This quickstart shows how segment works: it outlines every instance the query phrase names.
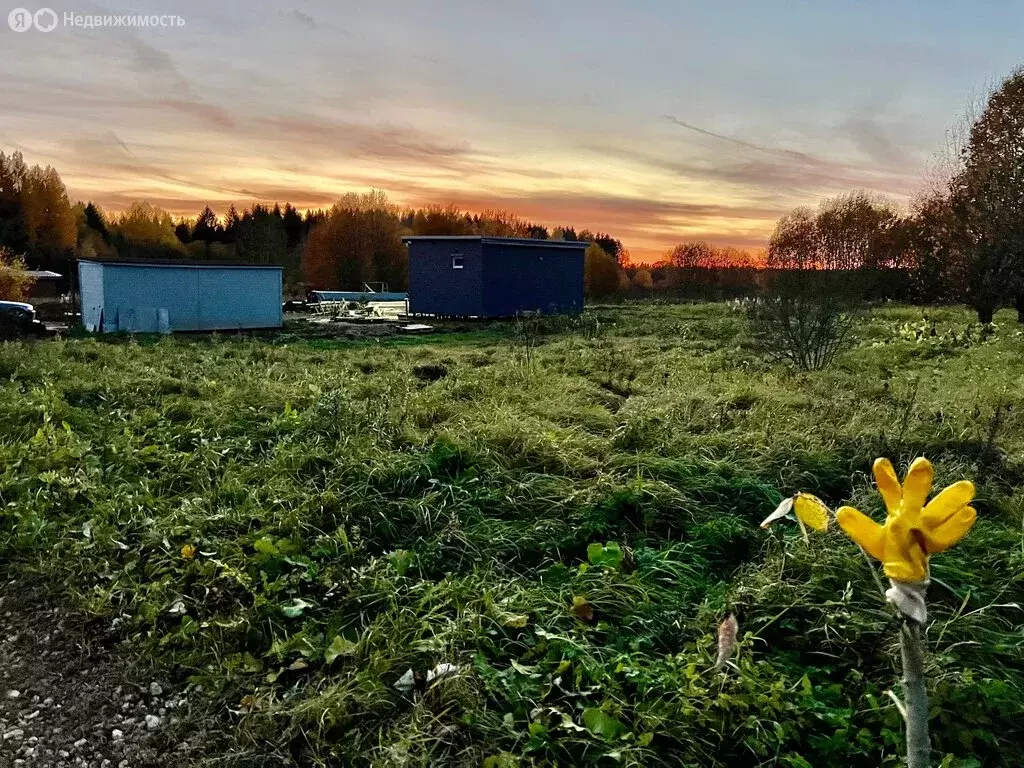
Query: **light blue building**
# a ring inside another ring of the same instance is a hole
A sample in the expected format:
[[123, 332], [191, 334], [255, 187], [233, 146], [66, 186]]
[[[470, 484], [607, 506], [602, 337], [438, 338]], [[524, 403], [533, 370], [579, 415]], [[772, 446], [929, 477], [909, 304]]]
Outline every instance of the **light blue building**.
[[168, 332], [255, 329], [280, 327], [282, 322], [282, 268], [277, 266], [178, 261], [81, 261], [77, 264], [83, 326], [90, 331]]

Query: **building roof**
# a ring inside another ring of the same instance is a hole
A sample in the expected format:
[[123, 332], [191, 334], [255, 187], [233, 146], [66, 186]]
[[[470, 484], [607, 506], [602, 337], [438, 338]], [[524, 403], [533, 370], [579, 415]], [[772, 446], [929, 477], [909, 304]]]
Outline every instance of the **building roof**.
[[27, 270], [26, 273], [31, 277], [38, 279], [58, 279], [62, 277], [62, 274], [47, 270]]
[[404, 243], [423, 241], [478, 241], [484, 244], [490, 244], [535, 247], [551, 247], [571, 249], [585, 249], [591, 244], [583, 241], [567, 241], [531, 238], [496, 237], [477, 235], [448, 235], [444, 236], [408, 236], [401, 238]]
[[134, 260], [110, 259], [80, 259], [78, 263], [92, 263], [110, 266], [149, 267], [229, 268], [260, 269], [267, 269], [282, 270], [283, 266], [275, 265], [259, 264], [225, 261], [190, 260], [183, 259], [179, 260], [154, 260], [138, 259]]

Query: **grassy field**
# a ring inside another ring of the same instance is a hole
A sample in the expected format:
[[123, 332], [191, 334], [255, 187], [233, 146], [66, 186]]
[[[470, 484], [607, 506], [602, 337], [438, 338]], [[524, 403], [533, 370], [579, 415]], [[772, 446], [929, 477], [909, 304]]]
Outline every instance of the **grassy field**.
[[[940, 484], [967, 477], [979, 484], [979, 522], [963, 544], [934, 559], [928, 644], [935, 755], [949, 766], [1019, 765], [1024, 722], [1024, 527], [1024, 339], [1009, 312], [984, 341], [961, 310], [926, 310], [936, 335], [918, 307], [877, 309], [859, 330], [856, 347], [825, 372], [799, 373], [763, 361], [748, 343], [743, 315], [722, 305], [592, 308], [583, 320], [384, 342], [218, 337], [83, 339], [0, 347], [0, 556], [121, 626], [140, 658], [153, 659], [216, 703], [237, 742], [226, 765], [268, 764], [409, 766], [656, 765], [898, 766], [902, 723], [885, 690], [896, 685], [895, 622], [857, 549], [834, 528], [805, 542], [791, 524], [763, 531], [757, 525], [783, 497], [801, 489], [881, 515], [868, 475], [871, 460], [884, 454], [902, 466], [919, 454], [933, 459]], [[714, 672], [716, 626], [732, 610], [742, 628], [735, 668]], [[395, 687], [410, 668], [416, 674], [410, 691]], [[427, 682], [440, 663], [458, 670]]]

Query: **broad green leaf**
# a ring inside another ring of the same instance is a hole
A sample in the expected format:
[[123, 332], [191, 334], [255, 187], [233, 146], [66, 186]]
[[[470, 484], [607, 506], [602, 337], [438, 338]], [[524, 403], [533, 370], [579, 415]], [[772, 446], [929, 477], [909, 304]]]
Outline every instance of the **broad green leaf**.
[[339, 635], [335, 637], [324, 653], [324, 659], [327, 664], [331, 664], [340, 656], [353, 656], [357, 653], [358, 644], [351, 641]]
[[589, 562], [593, 565], [598, 566], [603, 566], [612, 569], [618, 568], [622, 561], [623, 557], [623, 553], [620, 546], [617, 542], [609, 542], [604, 545], [595, 542], [588, 545], [587, 553]]
[[628, 731], [625, 725], [599, 708], [589, 708], [583, 711], [583, 721], [586, 726], [594, 735], [599, 736], [607, 740], [613, 740], [617, 739]]

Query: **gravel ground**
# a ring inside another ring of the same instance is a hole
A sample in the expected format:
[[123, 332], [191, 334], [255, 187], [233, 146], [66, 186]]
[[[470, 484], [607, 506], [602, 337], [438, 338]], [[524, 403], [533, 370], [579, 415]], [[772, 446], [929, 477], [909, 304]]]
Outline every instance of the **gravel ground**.
[[162, 680], [149, 679], [125, 660], [110, 633], [45, 597], [45, 593], [10, 578], [0, 579], [0, 767], [5, 768], [144, 768], [148, 766], [188, 766], [202, 741], [201, 733], [189, 724], [189, 699]]

